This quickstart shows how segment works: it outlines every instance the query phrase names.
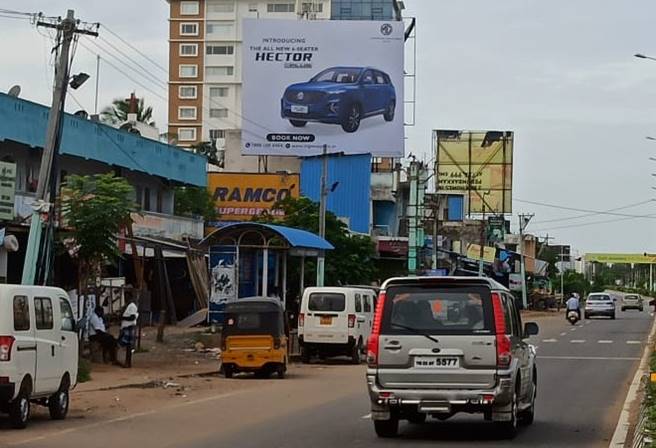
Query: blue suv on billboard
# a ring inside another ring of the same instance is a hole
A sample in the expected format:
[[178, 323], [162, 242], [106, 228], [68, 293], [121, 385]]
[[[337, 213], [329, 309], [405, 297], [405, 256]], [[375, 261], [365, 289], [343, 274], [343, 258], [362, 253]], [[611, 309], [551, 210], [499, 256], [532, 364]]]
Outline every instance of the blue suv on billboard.
[[339, 124], [345, 132], [352, 133], [357, 131], [363, 118], [380, 115], [388, 122], [393, 121], [396, 105], [396, 92], [389, 75], [380, 70], [370, 67], [332, 67], [321, 72], [307, 82], [293, 84], [287, 87], [281, 101], [281, 115], [283, 119], [288, 119], [293, 127], [303, 127], [310, 121], [332, 124]]

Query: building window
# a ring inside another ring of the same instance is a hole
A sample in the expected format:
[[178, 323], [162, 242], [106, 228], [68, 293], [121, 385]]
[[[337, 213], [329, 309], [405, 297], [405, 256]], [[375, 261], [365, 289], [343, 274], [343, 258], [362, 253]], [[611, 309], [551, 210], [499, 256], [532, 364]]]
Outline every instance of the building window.
[[179, 77], [182, 78], [196, 78], [198, 74], [197, 71], [197, 65], [193, 64], [185, 65], [187, 64], [183, 64], [179, 66]]
[[179, 49], [180, 56], [197, 56], [198, 54], [198, 44], [180, 44]]
[[221, 129], [210, 129], [209, 132], [209, 136], [210, 140], [226, 139], [225, 138], [225, 130]]
[[258, 4], [256, 3], [249, 3], [248, 7], [248, 11], [251, 12], [258, 12]]
[[148, 211], [152, 210], [151, 209], [151, 198], [150, 189], [146, 187], [145, 189], [144, 187], [144, 195], [143, 210]]
[[223, 2], [211, 3], [207, 3], [207, 9], [209, 13], [229, 13], [234, 12], [234, 1], [221, 1]]
[[323, 12], [323, 3], [311, 3], [306, 2], [302, 3], [302, 12], [305, 13], [319, 13]]
[[157, 194], [157, 207], [156, 211], [159, 213], [162, 213], [163, 211], [163, 206], [164, 200], [163, 191], [158, 189]]
[[180, 14], [183, 15], [198, 15], [199, 13], [199, 2], [197, 1], [181, 1], [180, 6]]
[[210, 98], [223, 97], [227, 97], [229, 93], [229, 88], [227, 87], [210, 87], [209, 90], [209, 94]]
[[195, 141], [196, 139], [196, 129], [194, 128], [179, 128], [178, 131], [178, 140], [181, 141]]
[[206, 55], [234, 55], [234, 45], [207, 45], [206, 50]]
[[232, 36], [234, 27], [233, 28], [233, 23], [229, 22], [218, 22], [215, 21], [211, 22], [206, 22], [206, 34], [221, 37], [228, 37]]
[[227, 118], [228, 116], [228, 109], [226, 108], [210, 108], [209, 112], [210, 118]]
[[195, 120], [196, 118], [196, 107], [194, 106], [182, 106], [178, 108], [178, 118], [181, 120]]
[[184, 99], [196, 99], [197, 97], [197, 87], [195, 86], [191, 86], [181, 85], [183, 86], [179, 86], [179, 98]]
[[180, 35], [183, 36], [198, 36], [198, 23], [181, 23], [180, 26]]
[[295, 12], [295, 3], [291, 2], [284, 3], [267, 3], [267, 12], [272, 13], [291, 13]]
[[234, 73], [234, 67], [230, 66], [211, 66], [206, 68], [206, 76], [232, 76]]

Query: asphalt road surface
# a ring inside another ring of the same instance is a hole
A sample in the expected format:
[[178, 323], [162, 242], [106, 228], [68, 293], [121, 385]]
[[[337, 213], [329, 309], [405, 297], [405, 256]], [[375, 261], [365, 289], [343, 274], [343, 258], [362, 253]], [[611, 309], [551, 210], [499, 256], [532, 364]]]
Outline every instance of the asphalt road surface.
[[[207, 397], [156, 409], [119, 419], [64, 424], [50, 427], [45, 435], [31, 436], [29, 428], [3, 445], [0, 431], [0, 446], [16, 446], [50, 448], [78, 446], [89, 448], [110, 446], [215, 448], [371, 447], [476, 446], [608, 447], [628, 388], [639, 362], [652, 322], [649, 311], [618, 313], [618, 319], [613, 321], [603, 318], [584, 321], [573, 327], [560, 316], [539, 319], [542, 332], [531, 340], [538, 348], [539, 384], [536, 420], [532, 426], [521, 429], [519, 434], [512, 442], [500, 439], [493, 426], [478, 416], [458, 415], [444, 422], [430, 420], [424, 425], [402, 424], [400, 437], [392, 440], [377, 439], [373, 430], [364, 378], [365, 367], [335, 364], [310, 366], [298, 370], [285, 381], [269, 380], [260, 387]], [[257, 381], [249, 378], [232, 381]]]

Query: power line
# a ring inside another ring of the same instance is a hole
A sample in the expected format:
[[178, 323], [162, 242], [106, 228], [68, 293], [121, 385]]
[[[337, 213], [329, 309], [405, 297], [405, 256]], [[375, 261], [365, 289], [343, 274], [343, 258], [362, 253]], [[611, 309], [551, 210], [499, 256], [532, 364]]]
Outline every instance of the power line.
[[[542, 224], [554, 222], [566, 221], [580, 219], [593, 216], [597, 216], [600, 214], [595, 212], [596, 213], [588, 213], [580, 215], [552, 219], [539, 221], [535, 222], [535, 224]], [[653, 198], [647, 200], [614, 208], [610, 209], [604, 211], [604, 213], [627, 209], [654, 202]]]
[[617, 213], [610, 211], [603, 211], [586, 209], [564, 206], [533, 201], [524, 200], [515, 198], [514, 200], [518, 202], [540, 206], [559, 209], [588, 213], [600, 215], [604, 215], [624, 217], [633, 218], [654, 218], [654, 215], [633, 215], [627, 214]]
[[643, 219], [656, 218], [656, 215], [644, 215], [646, 216], [629, 217], [600, 221], [560, 226], [545, 228], [534, 229], [533, 232], [541, 232], [561, 229], [565, 229], [581, 227], [593, 225], [605, 224], [626, 221], [634, 220], [639, 219]]
[[107, 31], [126, 45], [130, 48], [135, 51], [142, 56], [152, 64], [161, 70], [168, 75], [168, 70], [164, 67], [141, 51], [119, 35], [113, 31], [109, 28], [108, 28], [106, 24], [102, 23], [102, 27]]

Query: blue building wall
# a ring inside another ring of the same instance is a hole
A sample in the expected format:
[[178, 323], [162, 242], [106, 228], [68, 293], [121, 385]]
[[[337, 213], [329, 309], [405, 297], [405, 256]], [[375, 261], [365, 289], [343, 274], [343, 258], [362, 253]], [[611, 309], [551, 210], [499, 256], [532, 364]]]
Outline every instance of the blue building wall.
[[[336, 182], [340, 182], [335, 191], [328, 194], [327, 209], [339, 217], [349, 217], [350, 230], [361, 233], [370, 233], [370, 225], [371, 193], [370, 189], [371, 181], [371, 157], [368, 153], [363, 155], [334, 155], [329, 157], [327, 187], [329, 188]], [[317, 202], [320, 200], [320, 188], [322, 161], [320, 157], [303, 158], [301, 165], [301, 194]]]
[[464, 196], [460, 195], [455, 195], [451, 196], [448, 196], [447, 202], [448, 212], [448, 221], [463, 221], [464, 217]]
[[394, 6], [394, 0], [332, 0], [331, 5], [331, 20], [395, 20], [396, 16]]
[[[203, 187], [207, 186], [206, 163], [205, 158], [179, 148], [122, 131], [106, 125], [65, 113], [60, 153], [100, 162], [160, 177], [185, 184]], [[36, 149], [42, 149], [44, 145], [49, 111], [48, 107], [0, 93], [0, 141], [10, 140], [30, 146]]]

